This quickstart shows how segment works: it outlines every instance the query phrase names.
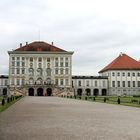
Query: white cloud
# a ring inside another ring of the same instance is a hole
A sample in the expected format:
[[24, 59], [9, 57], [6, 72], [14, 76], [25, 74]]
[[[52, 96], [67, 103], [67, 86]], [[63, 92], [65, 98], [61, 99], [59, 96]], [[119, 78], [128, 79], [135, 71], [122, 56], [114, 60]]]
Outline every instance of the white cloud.
[[73, 58], [73, 74], [95, 74], [113, 59], [118, 56], [120, 52], [128, 53], [131, 56], [139, 60], [139, 56], [140, 48], [139, 50], [140, 40], [139, 41], [140, 33], [140, 21], [139, 17], [140, 9], [139, 10], [140, 0], [73, 0], [65, 1], [67, 0], [27, 0], [29, 1], [21, 0], [5, 0], [0, 3], [0, 66], [0, 74], [8, 73], [8, 58], [7, 51], [18, 47], [20, 42], [24, 43], [27, 41], [31, 42], [39, 39], [38, 34], [39, 29], [41, 33], [41, 40], [49, 42], [54, 41], [55, 46], [61, 47], [66, 50], [75, 51]]

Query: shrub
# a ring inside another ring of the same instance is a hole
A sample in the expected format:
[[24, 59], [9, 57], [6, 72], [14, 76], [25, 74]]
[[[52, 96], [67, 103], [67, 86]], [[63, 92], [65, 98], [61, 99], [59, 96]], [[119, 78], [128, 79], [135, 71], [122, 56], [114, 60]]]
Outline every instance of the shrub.
[[133, 97], [140, 97], [140, 95], [133, 95]]

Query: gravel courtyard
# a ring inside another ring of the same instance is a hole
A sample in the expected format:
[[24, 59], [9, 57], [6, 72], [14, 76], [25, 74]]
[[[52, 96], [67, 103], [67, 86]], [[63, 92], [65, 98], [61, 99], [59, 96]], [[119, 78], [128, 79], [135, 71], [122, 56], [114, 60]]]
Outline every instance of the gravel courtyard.
[[113, 105], [101, 103], [96, 103], [87, 101], [83, 101], [71, 99], [67, 99], [55, 97], [24, 97], [19, 101], [5, 111], [0, 114], [0, 140], [140, 140], [140, 108], [129, 107], [117, 105]]

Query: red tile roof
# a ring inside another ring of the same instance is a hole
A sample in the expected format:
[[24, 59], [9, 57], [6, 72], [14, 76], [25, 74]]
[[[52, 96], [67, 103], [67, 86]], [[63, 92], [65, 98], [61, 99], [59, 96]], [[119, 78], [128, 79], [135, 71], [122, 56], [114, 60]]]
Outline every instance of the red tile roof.
[[122, 54], [122, 52], [119, 56], [108, 65], [100, 71], [98, 72], [100, 73], [110, 70], [140, 70], [140, 62], [139, 62], [125, 54]]
[[46, 51], [61, 52], [66, 52], [66, 51], [53, 45], [47, 43], [42, 41], [36, 41], [29, 44], [25, 44], [27, 45], [20, 47], [13, 51]]

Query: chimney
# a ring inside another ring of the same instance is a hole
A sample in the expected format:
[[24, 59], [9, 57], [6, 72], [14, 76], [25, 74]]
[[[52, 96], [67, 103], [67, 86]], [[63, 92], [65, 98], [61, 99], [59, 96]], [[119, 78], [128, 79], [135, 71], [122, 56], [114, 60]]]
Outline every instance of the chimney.
[[22, 47], [22, 43], [20, 43], [20, 49]]
[[52, 41], [51, 45], [53, 46], [54, 43]]
[[123, 56], [123, 53], [121, 51], [120, 56]]
[[28, 42], [26, 42], [26, 45], [28, 45]]

